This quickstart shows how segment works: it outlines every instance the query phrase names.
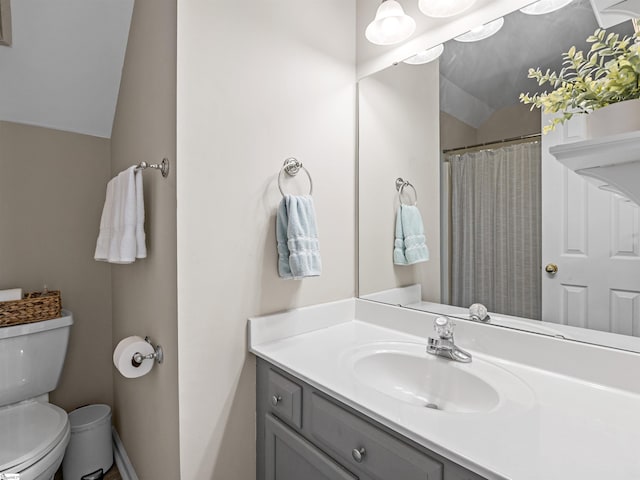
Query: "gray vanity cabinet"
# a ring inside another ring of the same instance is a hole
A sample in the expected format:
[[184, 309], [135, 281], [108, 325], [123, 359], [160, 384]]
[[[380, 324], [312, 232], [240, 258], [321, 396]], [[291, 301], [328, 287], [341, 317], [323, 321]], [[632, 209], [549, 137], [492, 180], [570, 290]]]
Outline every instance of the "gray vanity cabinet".
[[257, 480], [486, 480], [480, 476], [414, 443], [312, 387], [263, 360], [258, 358], [257, 367]]
[[354, 415], [314, 392], [311, 397], [311, 435], [324, 449], [338, 457], [343, 464], [352, 469], [365, 472], [374, 480], [400, 479], [405, 480], [443, 480], [443, 465], [435, 460], [382, 431], [364, 420]]
[[345, 470], [305, 439], [289, 429], [282, 423], [269, 414], [265, 418], [265, 480], [358, 480], [358, 478]]

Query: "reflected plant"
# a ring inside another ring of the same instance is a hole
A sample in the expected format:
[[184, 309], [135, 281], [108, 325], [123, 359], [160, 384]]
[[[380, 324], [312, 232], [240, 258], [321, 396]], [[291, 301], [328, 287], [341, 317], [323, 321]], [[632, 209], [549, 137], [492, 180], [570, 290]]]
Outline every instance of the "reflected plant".
[[612, 104], [627, 100], [640, 98], [640, 32], [636, 32], [633, 36], [620, 39], [619, 35], [614, 33], [607, 34], [604, 29], [598, 29], [586, 39], [592, 46], [586, 55], [573, 46], [563, 56], [563, 67], [559, 73], [547, 71], [543, 73], [540, 69], [529, 69], [528, 77], [537, 80], [539, 85], [550, 84], [553, 89], [551, 92], [537, 93], [533, 95], [521, 93], [519, 98], [522, 103], [532, 105], [530, 109], [539, 108], [549, 115], [559, 113], [542, 131], [547, 133], [568, 120], [576, 113], [584, 114]]

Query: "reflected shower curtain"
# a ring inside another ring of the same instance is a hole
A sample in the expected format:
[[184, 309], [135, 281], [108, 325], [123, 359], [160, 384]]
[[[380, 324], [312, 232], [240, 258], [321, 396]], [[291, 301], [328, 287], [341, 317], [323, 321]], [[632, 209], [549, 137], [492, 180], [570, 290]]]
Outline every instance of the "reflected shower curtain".
[[541, 191], [540, 176], [541, 148], [539, 141], [494, 149], [449, 156], [451, 175], [451, 304], [467, 308], [474, 303], [482, 303], [492, 312], [537, 319], [541, 317]]

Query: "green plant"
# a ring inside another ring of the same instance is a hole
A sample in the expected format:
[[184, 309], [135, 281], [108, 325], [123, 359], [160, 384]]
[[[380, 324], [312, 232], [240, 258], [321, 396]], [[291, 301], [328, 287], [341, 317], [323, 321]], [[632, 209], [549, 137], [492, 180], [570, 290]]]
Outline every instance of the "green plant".
[[554, 88], [552, 92], [537, 93], [533, 95], [520, 93], [520, 101], [525, 104], [532, 104], [531, 109], [540, 108], [547, 114], [561, 113], [554, 117], [550, 124], [544, 127], [544, 133], [551, 131], [558, 125], [570, 119], [575, 113], [588, 113], [608, 105], [631, 99], [640, 98], [640, 32], [636, 32], [633, 36], [620, 39], [619, 35], [614, 33], [607, 34], [605, 30], [599, 29], [586, 40], [592, 44], [589, 52], [585, 55], [574, 46], [563, 54], [563, 67], [559, 73], [547, 71], [543, 73], [540, 69], [529, 69], [528, 77], [537, 80], [539, 85], [549, 84]]

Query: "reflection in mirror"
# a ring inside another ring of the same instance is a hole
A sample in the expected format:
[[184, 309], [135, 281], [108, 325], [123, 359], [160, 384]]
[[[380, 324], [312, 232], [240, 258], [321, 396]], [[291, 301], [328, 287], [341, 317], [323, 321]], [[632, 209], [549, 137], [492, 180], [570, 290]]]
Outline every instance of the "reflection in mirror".
[[[360, 297], [469, 319], [468, 306], [478, 302], [487, 306], [493, 324], [640, 352], [640, 207], [615, 194], [602, 190], [562, 166], [548, 151], [550, 146], [580, 140], [584, 134], [580, 117], [541, 138], [541, 125], [549, 121], [519, 102], [519, 93], [541, 90], [535, 81], [527, 78], [529, 68], [561, 70], [563, 53], [573, 46], [587, 50], [586, 40], [598, 27], [589, 0], [575, 0], [566, 7], [547, 15], [528, 15], [518, 11], [506, 16], [503, 27], [488, 39], [467, 43], [449, 40], [440, 59], [423, 65], [400, 64], [361, 80], [359, 87], [359, 289]], [[403, 225], [395, 219], [403, 207], [393, 182], [400, 176], [416, 187], [430, 261], [413, 265], [394, 265], [392, 252], [403, 232]], [[629, 21], [608, 29], [624, 35], [633, 35], [633, 23]]]

